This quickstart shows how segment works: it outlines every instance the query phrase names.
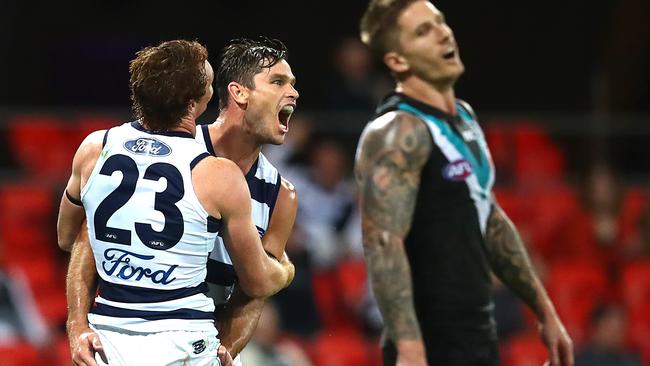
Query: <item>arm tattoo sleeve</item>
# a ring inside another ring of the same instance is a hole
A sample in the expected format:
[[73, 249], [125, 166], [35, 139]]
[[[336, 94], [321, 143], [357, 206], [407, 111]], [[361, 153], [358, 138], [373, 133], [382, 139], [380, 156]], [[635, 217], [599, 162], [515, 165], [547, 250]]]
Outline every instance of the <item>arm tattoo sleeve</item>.
[[392, 119], [372, 122], [361, 136], [355, 169], [357, 181], [361, 197], [361, 205], [364, 249], [368, 268], [374, 291], [389, 337], [395, 340], [421, 338], [420, 331], [413, 304], [410, 267], [404, 246], [404, 239], [410, 228], [418, 192], [421, 170], [429, 155], [432, 143], [425, 125], [413, 116], [400, 112], [382, 117]]
[[487, 226], [486, 245], [488, 257], [493, 271], [502, 282], [515, 293], [542, 319], [543, 313], [538, 290], [543, 289], [534, 271], [523, 243], [514, 225], [500, 207], [495, 203]]

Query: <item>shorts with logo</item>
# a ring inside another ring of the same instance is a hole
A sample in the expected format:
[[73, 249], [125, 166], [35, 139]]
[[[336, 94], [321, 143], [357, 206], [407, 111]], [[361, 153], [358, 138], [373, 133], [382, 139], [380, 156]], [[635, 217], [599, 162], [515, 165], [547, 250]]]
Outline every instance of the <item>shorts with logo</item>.
[[[172, 331], [149, 333], [137, 333], [109, 327], [91, 325], [91, 327], [98, 335], [102, 344], [110, 366], [140, 366], [144, 365], [195, 366], [221, 366], [218, 357], [218, 348], [220, 344], [216, 329], [212, 331]], [[99, 353], [95, 357], [99, 365], [103, 366], [108, 365], [102, 361]]]

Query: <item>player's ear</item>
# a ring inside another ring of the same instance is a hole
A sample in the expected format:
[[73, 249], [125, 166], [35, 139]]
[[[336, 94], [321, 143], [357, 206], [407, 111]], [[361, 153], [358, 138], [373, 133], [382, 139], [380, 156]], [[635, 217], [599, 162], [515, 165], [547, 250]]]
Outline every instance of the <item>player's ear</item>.
[[197, 101], [193, 100], [191, 100], [188, 109], [188, 114], [193, 115], [195, 115], [197, 105]]
[[405, 72], [409, 70], [410, 66], [406, 58], [393, 51], [385, 53], [383, 60], [386, 65], [392, 72], [397, 73], [401, 73]]
[[236, 82], [231, 82], [227, 85], [227, 89], [229, 93], [230, 98], [238, 104], [247, 104], [249, 95], [249, 89], [244, 86]]

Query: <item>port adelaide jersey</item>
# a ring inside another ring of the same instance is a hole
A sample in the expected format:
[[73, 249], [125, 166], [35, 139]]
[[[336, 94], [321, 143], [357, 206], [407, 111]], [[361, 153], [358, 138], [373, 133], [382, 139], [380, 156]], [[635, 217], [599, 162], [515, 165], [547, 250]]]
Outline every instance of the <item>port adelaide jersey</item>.
[[[251, 196], [252, 218], [260, 236], [263, 237], [268, 227], [278, 195], [281, 183], [281, 177], [277, 169], [260, 153], [258, 158], [245, 176]], [[207, 281], [213, 284], [228, 287], [235, 283], [236, 277], [232, 262], [227, 251], [222, 236], [217, 236], [214, 249], [210, 254], [208, 262], [208, 272]], [[201, 125], [197, 127], [196, 139], [204, 144], [210, 154], [219, 156], [213, 147], [210, 137], [208, 125]], [[221, 299], [215, 298], [217, 304], [225, 302], [226, 298]]]
[[387, 97], [377, 110], [378, 119], [391, 117], [385, 114], [389, 112], [408, 113], [417, 117], [426, 125], [433, 143], [431, 153], [421, 172], [421, 180], [411, 229], [406, 238], [405, 243], [408, 257], [411, 264], [415, 306], [423, 331], [433, 337], [436, 329], [447, 326], [462, 330], [476, 330], [494, 332], [490, 278], [484, 240], [488, 218], [492, 209], [492, 189], [495, 175], [493, 163], [482, 131], [469, 105], [458, 99], [456, 103], [457, 115], [453, 116], [403, 94], [396, 93]]
[[153, 132], [145, 130], [136, 120], [108, 130], [104, 136], [103, 149], [95, 167], [81, 193], [81, 199], [86, 211], [89, 235], [99, 276], [98, 295], [89, 315], [90, 324], [137, 332], [155, 332], [177, 330], [192, 330], [203, 331], [213, 329], [214, 303], [207, 295], [206, 268], [208, 254], [212, 251], [220, 222], [210, 217], [197, 198], [192, 183], [191, 171], [198, 162], [209, 155], [204, 146], [186, 132]]

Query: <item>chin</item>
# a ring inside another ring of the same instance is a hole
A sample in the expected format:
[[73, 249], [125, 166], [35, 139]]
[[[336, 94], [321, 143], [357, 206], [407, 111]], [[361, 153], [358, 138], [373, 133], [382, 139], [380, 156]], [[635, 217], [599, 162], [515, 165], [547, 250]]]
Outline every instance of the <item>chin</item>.
[[284, 134], [280, 136], [276, 136], [271, 139], [272, 141], [269, 142], [269, 144], [278, 145], [282, 145], [284, 142], [286, 134]]
[[284, 142], [286, 134], [281, 134], [283, 135], [267, 135], [261, 138], [260, 137], [261, 144], [266, 145], [266, 144], [275, 145], [282, 145]]

